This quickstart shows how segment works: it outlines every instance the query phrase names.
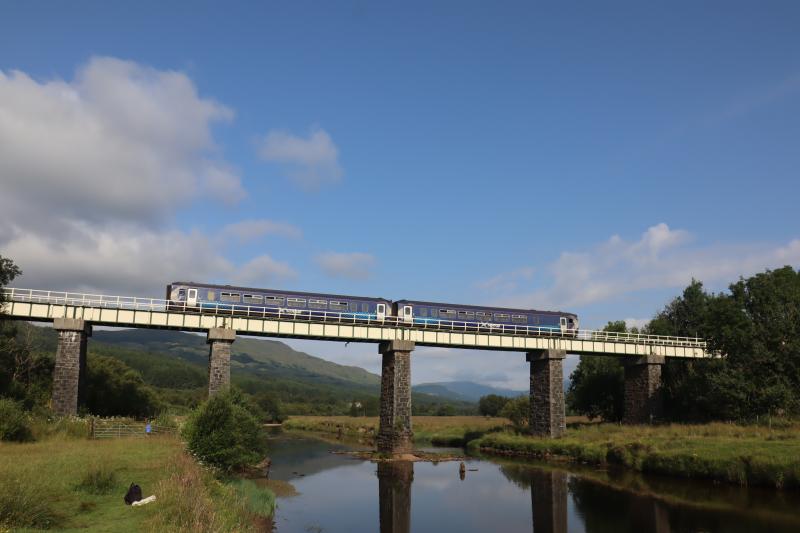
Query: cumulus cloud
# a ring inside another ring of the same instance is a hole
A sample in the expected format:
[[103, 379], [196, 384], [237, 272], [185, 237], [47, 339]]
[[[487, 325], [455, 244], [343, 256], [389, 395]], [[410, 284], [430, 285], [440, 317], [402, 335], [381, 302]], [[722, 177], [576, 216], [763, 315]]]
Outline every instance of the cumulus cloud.
[[341, 179], [343, 172], [338, 161], [338, 149], [330, 136], [325, 130], [318, 128], [313, 128], [308, 138], [299, 137], [284, 131], [274, 130], [269, 132], [260, 144], [259, 154], [264, 160], [280, 163], [284, 165], [289, 176], [293, 181], [306, 190], [316, 190], [326, 184], [336, 183]]
[[531, 280], [535, 271], [532, 267], [523, 267], [512, 271], [499, 274], [487, 280], [477, 283], [477, 287], [489, 291], [500, 291], [509, 292], [517, 289], [521, 282]]
[[278, 261], [267, 255], [262, 255], [253, 259], [241, 266], [233, 276], [234, 281], [240, 285], [261, 286], [266, 286], [277, 280], [294, 278], [298, 275], [287, 263]]
[[220, 231], [220, 238], [226, 241], [232, 239], [242, 243], [253, 241], [268, 235], [274, 235], [283, 237], [296, 239], [302, 237], [302, 231], [297, 227], [287, 223], [281, 222], [277, 222], [264, 219], [250, 219], [227, 225]]
[[532, 307], [570, 308], [608, 300], [641, 290], [685, 287], [694, 277], [708, 284], [733, 282], [738, 278], [769, 268], [800, 264], [800, 239], [778, 246], [763, 243], [730, 245], [726, 244], [695, 246], [688, 231], [674, 230], [662, 223], [647, 229], [637, 241], [629, 242], [615, 235], [605, 242], [583, 251], [562, 253], [547, 269], [550, 275], [549, 286], [517, 296], [503, 299], [505, 305]]
[[201, 197], [212, 198], [226, 206], [234, 204], [246, 195], [238, 176], [220, 156], [211, 133], [212, 124], [231, 120], [234, 112], [219, 103], [200, 97], [192, 81], [184, 73], [158, 70], [132, 62], [109, 58], [94, 58], [79, 69], [72, 80], [37, 81], [21, 71], [0, 72], [0, 249], [25, 271], [16, 286], [161, 297], [165, 282], [188, 278], [199, 280], [265, 278], [289, 274], [291, 268], [259, 257], [239, 268], [219, 253], [216, 239], [195, 231], [181, 231], [170, 227], [176, 213]]
[[375, 257], [370, 254], [358, 252], [350, 253], [343, 253], [329, 252], [317, 256], [316, 262], [328, 276], [338, 278], [344, 278], [356, 280], [361, 280], [369, 278], [376, 263]]

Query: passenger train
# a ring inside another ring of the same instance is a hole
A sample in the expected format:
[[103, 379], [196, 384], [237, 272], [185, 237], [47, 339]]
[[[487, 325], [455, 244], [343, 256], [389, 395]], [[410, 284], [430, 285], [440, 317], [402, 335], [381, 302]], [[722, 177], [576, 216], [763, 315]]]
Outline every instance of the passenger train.
[[508, 326], [515, 326], [536, 328], [543, 333], [575, 334], [580, 324], [577, 315], [564, 312], [477, 306], [409, 300], [392, 301], [381, 298], [251, 288], [190, 282], [176, 281], [166, 286], [166, 298], [171, 309], [203, 309], [230, 310], [232, 314], [256, 313], [288, 315], [311, 320], [324, 317], [325, 312], [343, 314], [343, 318], [366, 321], [388, 321], [400, 324], [450, 326], [459, 328], [473, 326], [477, 329], [490, 329]]

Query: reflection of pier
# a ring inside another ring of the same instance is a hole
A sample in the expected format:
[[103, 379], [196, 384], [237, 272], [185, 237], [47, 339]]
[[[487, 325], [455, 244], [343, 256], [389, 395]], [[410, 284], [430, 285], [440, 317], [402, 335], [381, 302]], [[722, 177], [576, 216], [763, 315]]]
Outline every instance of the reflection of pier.
[[379, 462], [377, 466], [379, 485], [379, 517], [381, 533], [410, 533], [411, 487], [413, 479], [413, 463], [409, 461], [391, 461], [389, 462]]
[[538, 471], [533, 473], [531, 481], [531, 497], [533, 524], [533, 533], [567, 533], [567, 473], [562, 471]]

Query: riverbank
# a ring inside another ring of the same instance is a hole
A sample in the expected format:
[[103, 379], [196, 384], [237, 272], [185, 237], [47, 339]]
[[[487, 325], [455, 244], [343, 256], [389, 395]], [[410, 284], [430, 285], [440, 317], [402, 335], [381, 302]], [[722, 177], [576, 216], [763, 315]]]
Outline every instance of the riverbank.
[[703, 425], [627, 426], [600, 424], [568, 429], [562, 439], [538, 438], [506, 431], [489, 433], [469, 442], [468, 449], [473, 452], [561, 461], [569, 461], [597, 465], [610, 464], [623, 466], [641, 472], [667, 475], [685, 478], [706, 479], [734, 484], [796, 489], [800, 488], [800, 427], [796, 424], [777, 429], [762, 427], [714, 423]]
[[[0, 528], [69, 529], [94, 529], [106, 531], [160, 530], [241, 531], [255, 530], [271, 519], [252, 512], [257, 509], [271, 515], [274, 505], [274, 496], [247, 480], [224, 484], [186, 453], [180, 440], [173, 436], [92, 440], [60, 433], [33, 443], [0, 443]], [[144, 496], [157, 495], [157, 501], [140, 507], [124, 505], [123, 498], [131, 482], [140, 485]]]
[[[562, 439], [537, 438], [515, 432], [505, 418], [459, 417], [414, 417], [414, 441], [417, 446], [466, 446], [470, 452], [562, 462], [567, 461], [591, 465], [616, 465], [640, 472], [694, 479], [703, 479], [734, 484], [793, 489], [800, 489], [800, 423], [784, 424], [780, 427], [744, 426], [730, 424], [627, 426], [612, 424], [579, 424], [569, 428]], [[371, 440], [377, 434], [378, 417], [316, 417], [304, 416], [291, 418], [283, 424], [286, 430], [299, 430]]]
[[[490, 431], [499, 430], [510, 424], [507, 418], [490, 418], [478, 416], [414, 416], [413, 420], [414, 442], [418, 445], [430, 445], [444, 447], [460, 447]], [[361, 439], [372, 440], [377, 436], [379, 421], [378, 417], [320, 416], [292, 416], [282, 424], [284, 429], [324, 433]]]

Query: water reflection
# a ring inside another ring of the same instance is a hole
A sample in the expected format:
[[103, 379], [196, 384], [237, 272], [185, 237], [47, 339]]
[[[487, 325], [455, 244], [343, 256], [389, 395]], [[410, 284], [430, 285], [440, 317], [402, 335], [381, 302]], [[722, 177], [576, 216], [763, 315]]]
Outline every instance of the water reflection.
[[407, 461], [377, 463], [377, 469], [379, 500], [380, 533], [406, 533], [410, 532], [411, 514], [411, 489], [414, 473], [414, 463]]
[[640, 476], [633, 473], [584, 468], [562, 468], [527, 463], [470, 458], [462, 468], [458, 462], [429, 463], [394, 462], [377, 464], [330, 452], [347, 446], [306, 438], [277, 439], [271, 446], [273, 464], [272, 477], [290, 482], [300, 495], [278, 498], [276, 525], [278, 533], [318, 531], [379, 531], [383, 533], [441, 531], [578, 532], [693, 532], [800, 531], [800, 494], [788, 491], [762, 490], [666, 478]]

